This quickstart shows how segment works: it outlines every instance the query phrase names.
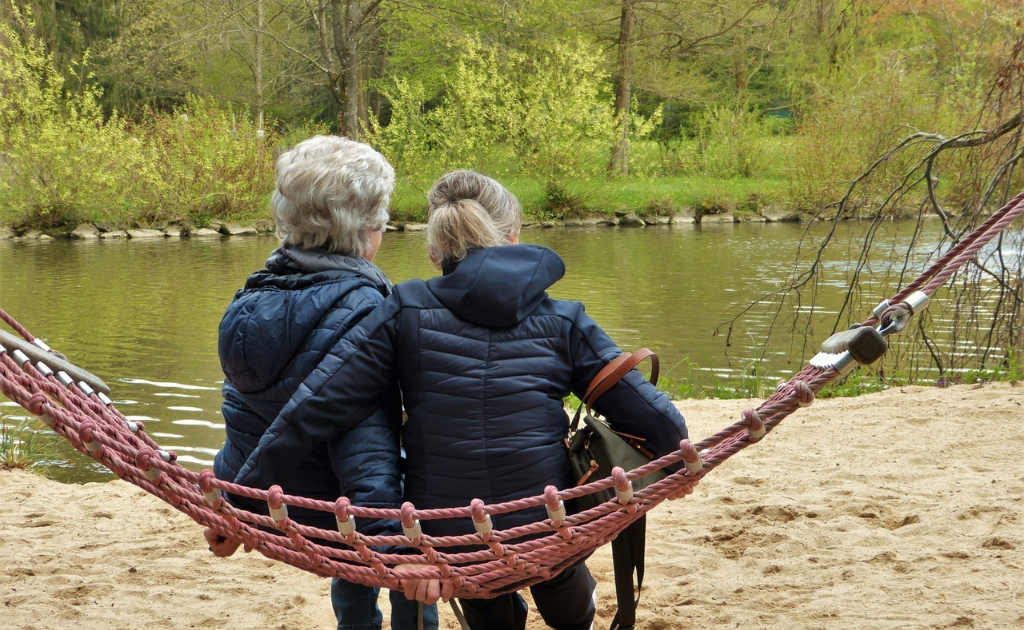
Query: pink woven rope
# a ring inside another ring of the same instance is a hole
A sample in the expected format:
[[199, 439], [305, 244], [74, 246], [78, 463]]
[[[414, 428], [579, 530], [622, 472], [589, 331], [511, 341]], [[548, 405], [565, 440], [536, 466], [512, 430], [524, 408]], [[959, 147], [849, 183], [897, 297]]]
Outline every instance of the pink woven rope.
[[[117, 476], [162, 499], [197, 522], [275, 559], [322, 576], [331, 576], [366, 585], [397, 588], [402, 577], [439, 578], [453, 583], [455, 597], [485, 598], [520, 589], [551, 578], [605, 544], [633, 522], [664, 501], [689, 495], [704, 476], [735, 454], [764, 437], [752, 438], [763, 429], [765, 436], [794, 411], [810, 403], [821, 389], [840, 375], [836, 370], [806, 366], [754, 410], [746, 410], [737, 422], [694, 444], [685, 439], [676, 451], [630, 472], [617, 469], [611, 477], [564, 490], [549, 489], [545, 494], [492, 505], [475, 500], [465, 507], [419, 510], [409, 503], [401, 509], [369, 508], [350, 504], [344, 497], [332, 502], [285, 495], [278, 487], [270, 491], [248, 488], [216, 479], [211, 471], [189, 472], [147, 435], [143, 423], [131, 423], [114, 407], [72, 385], [66, 387], [53, 376], [44, 376], [29, 362], [19, 366], [6, 352], [0, 352], [0, 392], [42, 419], [75, 447], [113, 471]], [[637, 492], [623, 504], [617, 498], [554, 523], [548, 519], [505, 530], [444, 537], [421, 535], [412, 540], [403, 535], [365, 536], [357, 529], [348, 535], [298, 524], [286, 517], [279, 522], [269, 516], [238, 509], [219, 497], [225, 492], [281, 506], [298, 507], [334, 514], [338, 521], [382, 518], [397, 519], [410, 529], [418, 521], [464, 518], [467, 526], [485, 523], [489, 517], [544, 506], [556, 510], [561, 503], [613, 487], [624, 489], [626, 482], [679, 462], [697, 463], [702, 465], [695, 473], [683, 469]], [[920, 277], [895, 295], [891, 302], [897, 304], [915, 290], [934, 291], [1024, 210], [1024, 192], [950, 250]], [[397, 544], [417, 550], [409, 555], [382, 553], [373, 548]], [[1, 309], [0, 317], [30, 342], [33, 336]], [[411, 563], [421, 568], [397, 574], [392, 566]]]
[[32, 343], [35, 339], [24, 327], [11, 316], [2, 309], [0, 309], [0, 318], [6, 323], [28, 342]]

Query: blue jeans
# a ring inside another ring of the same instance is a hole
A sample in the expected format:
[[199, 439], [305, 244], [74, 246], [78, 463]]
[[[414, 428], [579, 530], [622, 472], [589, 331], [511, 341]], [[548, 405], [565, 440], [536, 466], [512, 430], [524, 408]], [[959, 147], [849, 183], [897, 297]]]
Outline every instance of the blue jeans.
[[[380, 589], [351, 583], [333, 578], [331, 588], [331, 601], [337, 620], [337, 630], [382, 630], [383, 616], [377, 605], [377, 601]], [[390, 591], [391, 613], [391, 630], [418, 630], [419, 602], [408, 600], [401, 591]], [[423, 606], [423, 630], [438, 630], [438, 614], [436, 605]]]

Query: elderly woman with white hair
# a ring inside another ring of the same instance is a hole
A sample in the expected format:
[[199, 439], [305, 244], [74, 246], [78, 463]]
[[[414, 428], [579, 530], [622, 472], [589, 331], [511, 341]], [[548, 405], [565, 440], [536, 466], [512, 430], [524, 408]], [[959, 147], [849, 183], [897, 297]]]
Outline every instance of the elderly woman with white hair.
[[[226, 310], [219, 329], [219, 353], [224, 376], [222, 413], [226, 424], [226, 442], [215, 458], [214, 472], [221, 480], [232, 481], [291, 396], [339, 340], [393, 291], [387, 276], [372, 263], [380, 245], [394, 180], [393, 169], [382, 156], [367, 145], [338, 137], [316, 136], [280, 155], [276, 162], [276, 185], [271, 204], [281, 242], [261, 270], [251, 274]], [[398, 507], [402, 499], [399, 441], [401, 406], [397, 386], [391, 386], [367, 403], [367, 420], [300, 455], [292, 475], [275, 480], [287, 494], [332, 501], [343, 495], [359, 506]], [[383, 616], [376, 604], [379, 590], [335, 579], [330, 591], [339, 629], [380, 630]], [[400, 630], [418, 628], [419, 605], [393, 591], [391, 627]], [[335, 526], [333, 515], [293, 508], [289, 516], [299, 523], [329, 530]], [[239, 544], [206, 530], [211, 550], [220, 557], [233, 554]], [[366, 534], [397, 533], [397, 523], [382, 521], [360, 526]], [[252, 511], [266, 510], [266, 504], [231, 495], [231, 502]], [[424, 608], [423, 628], [438, 628], [436, 607]]]

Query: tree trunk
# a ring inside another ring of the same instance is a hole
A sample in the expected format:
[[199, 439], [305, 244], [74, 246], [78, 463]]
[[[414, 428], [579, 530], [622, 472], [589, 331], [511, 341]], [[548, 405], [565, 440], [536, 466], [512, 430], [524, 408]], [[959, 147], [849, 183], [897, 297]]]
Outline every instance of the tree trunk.
[[635, 43], [635, 26], [636, 18], [632, 4], [633, 0], [623, 0], [620, 21], [620, 31], [617, 43], [617, 71], [614, 84], [615, 94], [615, 111], [620, 129], [620, 135], [616, 144], [613, 148], [609, 168], [609, 175], [627, 175], [629, 171], [629, 149], [631, 90]]
[[255, 87], [255, 113], [258, 126], [257, 133], [262, 136], [263, 130], [265, 101], [264, 96], [263, 57], [264, 49], [263, 43], [264, 17], [264, 5], [263, 0], [256, 0], [257, 13], [256, 20], [256, 30], [254, 34], [254, 61], [253, 68]]
[[362, 18], [362, 8], [359, 0], [332, 0], [334, 47], [340, 65], [338, 81], [335, 86], [335, 99], [338, 104], [338, 134], [354, 140], [359, 140], [359, 98], [361, 89], [360, 52]]
[[734, 49], [733, 54], [735, 82], [738, 102], [743, 101], [749, 84], [748, 58], [745, 40], [742, 33], [738, 33], [734, 42]]

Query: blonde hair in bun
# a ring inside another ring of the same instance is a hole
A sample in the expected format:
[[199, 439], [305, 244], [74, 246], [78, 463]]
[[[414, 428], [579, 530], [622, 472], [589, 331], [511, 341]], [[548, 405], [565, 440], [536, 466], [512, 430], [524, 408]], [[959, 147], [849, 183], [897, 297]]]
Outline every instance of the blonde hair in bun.
[[470, 250], [497, 246], [508, 245], [511, 238], [519, 233], [522, 221], [522, 209], [516, 197], [495, 180], [473, 171], [463, 170], [447, 174], [438, 180], [428, 194], [428, 212], [427, 245], [431, 258], [437, 262], [462, 260]]

